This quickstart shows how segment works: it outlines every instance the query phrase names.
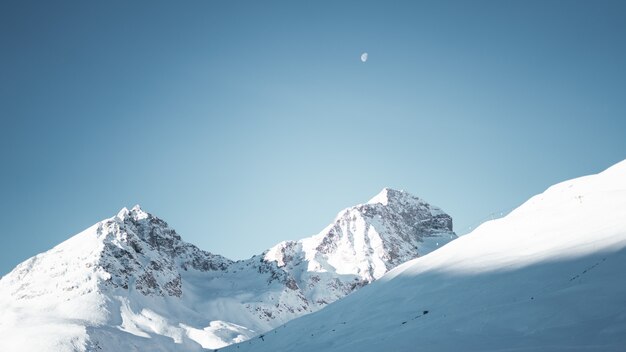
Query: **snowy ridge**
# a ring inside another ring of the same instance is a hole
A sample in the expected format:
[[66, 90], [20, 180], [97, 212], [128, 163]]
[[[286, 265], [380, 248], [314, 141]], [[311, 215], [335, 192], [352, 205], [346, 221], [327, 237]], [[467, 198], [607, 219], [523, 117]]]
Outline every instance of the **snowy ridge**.
[[246, 340], [305, 314], [313, 312], [371, 282], [402, 262], [418, 257], [455, 238], [451, 218], [440, 210], [405, 192], [386, 189], [378, 195], [384, 202], [370, 202], [346, 209], [321, 234], [299, 241], [283, 242], [260, 255], [243, 261], [234, 261], [202, 250], [184, 241], [167, 223], [136, 206], [129, 210], [124, 208], [114, 217], [104, 220], [53, 248], [22, 263], [0, 280], [0, 350], [22, 351], [41, 350], [70, 351], [200, 350], [204, 348], [217, 348]]
[[287, 351], [295, 348], [299, 351], [460, 351], [623, 351], [626, 344], [626, 278], [623, 269], [626, 265], [626, 160], [601, 173], [560, 183], [532, 198], [504, 218], [487, 222], [471, 233], [426, 256], [412, 260], [397, 267], [372, 284], [320, 311], [294, 320], [258, 338], [227, 347], [225, 351]]

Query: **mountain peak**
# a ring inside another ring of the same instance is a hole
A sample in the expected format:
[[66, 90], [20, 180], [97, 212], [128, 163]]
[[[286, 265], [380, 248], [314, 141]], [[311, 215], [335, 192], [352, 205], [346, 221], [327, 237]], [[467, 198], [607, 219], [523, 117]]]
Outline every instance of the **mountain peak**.
[[383, 205], [388, 205], [390, 201], [396, 200], [404, 196], [410, 196], [408, 193], [402, 190], [398, 190], [391, 188], [385, 187], [375, 196], [368, 201], [367, 204], [375, 204], [379, 203]]
[[126, 207], [124, 207], [117, 213], [116, 217], [120, 219], [121, 220], [129, 219], [129, 218], [136, 221], [138, 220], [142, 220], [147, 218], [150, 217], [150, 214], [144, 211], [139, 204], [134, 205], [130, 210]]
[[[267, 251], [264, 258], [271, 262], [276, 262], [277, 266], [298, 273], [300, 278], [309, 275], [316, 283], [323, 275], [340, 274], [343, 278], [336, 281], [336, 285], [344, 284], [343, 280], [347, 280], [346, 292], [352, 292], [354, 284], [363, 285], [381, 277], [387, 271], [404, 262], [432, 251], [457, 237], [452, 230], [452, 218], [440, 209], [404, 191], [389, 188], [385, 188], [367, 203], [347, 208], [340, 212], [332, 223], [317, 235], [297, 241], [290, 241], [281, 243]], [[322, 297], [316, 292], [308, 292], [306, 287], [313, 287], [312, 291], [317, 291], [315, 284], [304, 286], [308, 300], [315, 302], [329, 302], [328, 297]]]
[[144, 211], [139, 204], [136, 204], [130, 211], [130, 213], [132, 216], [134, 220], [140, 220], [148, 218], [150, 214]]
[[125, 218], [129, 215], [130, 211], [125, 207], [124, 207], [117, 213], [116, 217], [120, 219], [124, 219]]
[[399, 209], [405, 208], [410, 208], [421, 205], [426, 205], [437, 213], [445, 214], [442, 210], [425, 202], [424, 200], [405, 191], [387, 187], [385, 187], [375, 196], [368, 201], [365, 205], [373, 205], [380, 204], [384, 206], [390, 206]]

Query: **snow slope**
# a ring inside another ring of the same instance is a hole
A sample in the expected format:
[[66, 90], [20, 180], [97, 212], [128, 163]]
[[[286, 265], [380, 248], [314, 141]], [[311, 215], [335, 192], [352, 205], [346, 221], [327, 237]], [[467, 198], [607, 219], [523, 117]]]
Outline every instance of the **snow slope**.
[[219, 347], [246, 340], [295, 318], [315, 311], [384, 275], [388, 270], [454, 239], [451, 218], [440, 209], [402, 191], [385, 189], [369, 202], [343, 210], [329, 226], [317, 235], [300, 241], [283, 242], [250, 260], [235, 261], [203, 251], [184, 241], [168, 224], [137, 206], [130, 210], [124, 208], [114, 217], [104, 220], [53, 248], [22, 263], [0, 280], [0, 351], [190, 351]]
[[255, 339], [227, 347], [224, 351], [439, 351], [626, 351], [626, 201], [626, 160], [601, 173], [560, 183], [531, 199], [504, 218], [485, 223], [471, 233], [430, 254], [399, 266], [369, 286], [317, 312], [292, 321]]

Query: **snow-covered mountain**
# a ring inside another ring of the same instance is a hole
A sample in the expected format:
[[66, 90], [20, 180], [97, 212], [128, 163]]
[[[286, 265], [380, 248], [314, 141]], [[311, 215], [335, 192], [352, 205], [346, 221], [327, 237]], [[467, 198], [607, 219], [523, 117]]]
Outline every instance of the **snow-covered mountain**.
[[372, 284], [318, 312], [294, 320], [274, 330], [243, 343], [227, 347], [228, 351], [407, 351], [626, 351], [626, 187], [626, 160], [600, 173], [560, 183], [532, 198], [504, 218], [487, 222], [471, 233], [426, 256], [412, 260], [394, 269]]
[[369, 202], [343, 210], [329, 226], [317, 235], [298, 241], [283, 242], [259, 255], [243, 261], [234, 261], [202, 250], [184, 241], [167, 223], [136, 206], [130, 210], [124, 208], [115, 216], [100, 222], [53, 248], [22, 263], [0, 280], [0, 351], [190, 351], [215, 348], [242, 341], [281, 325], [295, 318], [318, 310], [381, 277], [389, 270], [404, 262], [425, 254], [454, 239], [451, 218], [440, 209], [402, 191], [385, 189]]

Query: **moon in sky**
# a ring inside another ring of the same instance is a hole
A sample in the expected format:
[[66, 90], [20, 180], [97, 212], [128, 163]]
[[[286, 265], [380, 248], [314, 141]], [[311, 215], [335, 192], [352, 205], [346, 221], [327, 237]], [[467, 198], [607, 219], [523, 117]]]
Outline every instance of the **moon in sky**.
[[362, 62], [366, 62], [368, 58], [368, 54], [369, 53], [366, 52], [362, 53], [360, 58]]

